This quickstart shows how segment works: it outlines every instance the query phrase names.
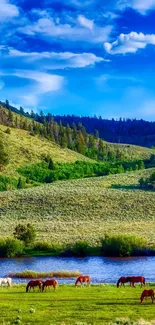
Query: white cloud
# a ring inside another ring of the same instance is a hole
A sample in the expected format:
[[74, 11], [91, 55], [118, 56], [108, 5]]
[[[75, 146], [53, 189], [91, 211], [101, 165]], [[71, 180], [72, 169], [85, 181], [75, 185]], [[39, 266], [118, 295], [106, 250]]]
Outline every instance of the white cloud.
[[128, 34], [123, 34], [123, 33], [118, 36], [117, 40], [111, 43], [106, 42], [104, 45], [105, 50], [110, 54], [120, 54], [133, 53], [137, 52], [138, 49], [142, 49], [146, 47], [149, 44], [155, 45], [155, 34], [147, 34], [132, 32]]
[[33, 80], [37, 82], [36, 91], [39, 93], [45, 93], [49, 92], [56, 91], [60, 90], [63, 85], [64, 81], [64, 77], [56, 75], [52, 75], [44, 72], [33, 71], [23, 70], [18, 70], [16, 71], [11, 73], [12, 76], [14, 76], [25, 79], [29, 79]]
[[[55, 69], [76, 68], [81, 68], [93, 65], [100, 62], [105, 61], [103, 57], [97, 57], [95, 54], [91, 53], [82, 53], [62, 52], [58, 53], [54, 52], [29, 52], [31, 53], [24, 52], [11, 48], [10, 47], [6, 53], [6, 57], [16, 60], [19, 58], [24, 60], [25, 64], [32, 64], [37, 63], [38, 60], [40, 62], [39, 63], [43, 68], [48, 69]], [[5, 54], [4, 49], [0, 49], [3, 51], [3, 55]]]
[[88, 19], [82, 15], [79, 15], [78, 18], [78, 20], [81, 26], [85, 27], [91, 30], [93, 30], [94, 24], [93, 20]]
[[17, 17], [19, 15], [19, 11], [17, 7], [18, 6], [16, 6], [12, 4], [7, 0], [0, 0], [0, 20], [2, 21], [6, 19], [11, 19], [9, 18]]
[[[27, 85], [20, 88], [20, 92], [16, 94], [16, 98], [19, 102], [23, 102], [23, 100], [26, 105], [32, 105], [30, 106], [37, 105], [37, 104], [39, 100], [39, 97], [47, 93], [51, 93], [53, 92], [60, 91], [64, 85], [65, 83], [65, 79], [63, 76], [55, 75], [43, 72], [26, 70], [12, 70], [14, 71], [4, 72], [0, 72], [1, 77], [2, 76], [10, 76], [28, 80], [28, 84]], [[32, 82], [30, 85], [30, 81]]]
[[125, 9], [123, 8], [129, 7], [133, 8], [133, 9], [138, 11], [142, 14], [146, 14], [148, 11], [149, 10], [155, 9], [155, 0], [119, 0], [117, 3], [117, 7], [120, 9]]
[[65, 23], [60, 23], [57, 19], [56, 23], [53, 17], [49, 17], [45, 16], [32, 23], [30, 22], [26, 26], [18, 28], [18, 32], [32, 36], [37, 35], [41, 38], [45, 39], [49, 42], [54, 39], [61, 41], [65, 40], [72, 41], [83, 41], [93, 43], [101, 43], [107, 40], [112, 29], [112, 26], [110, 25], [103, 27], [98, 26], [90, 20], [83, 16], [79, 16], [77, 23], [73, 24]]

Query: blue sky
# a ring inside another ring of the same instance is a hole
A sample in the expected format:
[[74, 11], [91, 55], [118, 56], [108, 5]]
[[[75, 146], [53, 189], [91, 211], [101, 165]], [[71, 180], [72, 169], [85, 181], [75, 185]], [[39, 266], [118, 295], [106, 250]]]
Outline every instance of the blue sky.
[[0, 100], [8, 99], [10, 103], [17, 106], [22, 106], [27, 110], [50, 112], [55, 114], [100, 115], [105, 118], [119, 117], [155, 120], [155, 7], [155, 0], [0, 0]]

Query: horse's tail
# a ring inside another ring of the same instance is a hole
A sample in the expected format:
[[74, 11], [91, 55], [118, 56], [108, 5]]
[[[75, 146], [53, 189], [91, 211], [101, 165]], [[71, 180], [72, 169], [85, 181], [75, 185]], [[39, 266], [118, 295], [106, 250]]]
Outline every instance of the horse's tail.
[[79, 281], [79, 277], [78, 277], [75, 283], [75, 285], [76, 287]]
[[26, 287], [26, 292], [28, 292], [29, 286], [29, 282]]
[[143, 279], [143, 284], [145, 285], [146, 284], [145, 277]]
[[120, 278], [117, 282], [117, 288], [118, 288], [121, 281]]

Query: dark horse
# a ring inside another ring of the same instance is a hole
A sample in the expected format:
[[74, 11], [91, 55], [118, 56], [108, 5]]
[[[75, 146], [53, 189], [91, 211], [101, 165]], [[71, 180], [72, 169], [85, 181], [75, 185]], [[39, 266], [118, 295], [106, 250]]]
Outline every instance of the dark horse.
[[26, 292], [30, 291], [31, 289], [32, 287], [34, 291], [34, 288], [38, 286], [40, 291], [41, 291], [43, 281], [41, 280], [32, 280], [30, 281], [29, 281], [26, 287]]
[[125, 287], [124, 283], [129, 282], [130, 282], [130, 286], [135, 287], [135, 283], [140, 282], [141, 284], [141, 288], [143, 284], [144, 286], [145, 284], [145, 278], [142, 276], [130, 276], [126, 277], [122, 277], [118, 280], [117, 285], [118, 288], [120, 284], [121, 286], [123, 283], [124, 287]]
[[46, 286], [47, 287], [49, 288], [51, 286], [55, 287], [54, 288], [55, 291], [58, 285], [58, 283], [55, 279], [51, 279], [49, 280], [45, 280], [47, 281], [43, 282], [42, 289], [43, 292]]
[[81, 287], [83, 283], [87, 282], [88, 285], [90, 285], [90, 276], [79, 276], [76, 281], [75, 284], [75, 286], [77, 286], [79, 281], [81, 283]]
[[143, 291], [140, 298], [141, 302], [142, 303], [145, 297], [148, 298], [146, 297], [151, 297], [152, 303], [154, 302], [154, 297], [155, 299], [154, 294], [155, 294], [153, 289], [147, 290], [146, 289], [144, 290]]
[[133, 277], [131, 276], [126, 277], [122, 276], [122, 278], [121, 276], [117, 282], [117, 289], [118, 287], [123, 285], [125, 288], [125, 283], [130, 282], [130, 286], [131, 286]]

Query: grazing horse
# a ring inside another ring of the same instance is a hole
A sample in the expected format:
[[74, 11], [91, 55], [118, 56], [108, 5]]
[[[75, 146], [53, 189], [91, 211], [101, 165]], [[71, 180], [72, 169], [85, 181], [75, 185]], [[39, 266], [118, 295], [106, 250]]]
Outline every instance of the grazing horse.
[[140, 298], [141, 302], [142, 303], [145, 297], [148, 298], [146, 297], [151, 297], [152, 301], [153, 304], [155, 298], [154, 295], [155, 293], [153, 289], [147, 290], [146, 289], [144, 290], [143, 291]]
[[121, 276], [117, 282], [117, 289], [118, 287], [123, 285], [125, 288], [125, 283], [130, 282], [130, 287], [132, 283], [132, 278], [134, 277], [130, 276], [126, 277], [122, 276], [122, 278]]
[[5, 284], [9, 287], [11, 287], [12, 283], [12, 279], [8, 277], [9, 278], [0, 278], [0, 286], [1, 288], [3, 284]]
[[50, 289], [50, 286], [53, 286], [54, 287], [54, 291], [55, 291], [58, 285], [58, 283], [55, 279], [51, 279], [49, 280], [45, 280], [47, 281], [43, 282], [42, 289], [43, 292], [46, 286], [47, 287]]
[[90, 276], [79, 276], [76, 281], [75, 284], [75, 286], [77, 286], [79, 281], [81, 283], [81, 287], [83, 283], [87, 282], [88, 285], [90, 285]]
[[27, 292], [31, 290], [32, 287], [34, 292], [34, 288], [37, 286], [38, 286], [40, 291], [41, 291], [42, 286], [43, 282], [42, 280], [30, 280], [27, 285], [26, 288], [26, 292]]
[[120, 284], [122, 285], [123, 283], [124, 287], [125, 287], [124, 283], [129, 282], [130, 282], [130, 286], [135, 287], [135, 283], [138, 282], [142, 283], [141, 284], [141, 288], [143, 284], [144, 286], [145, 284], [145, 278], [142, 276], [130, 276], [126, 277], [122, 277], [118, 280], [117, 285], [118, 288]]
[[137, 282], [140, 282], [141, 284], [141, 288], [143, 284], [145, 287], [145, 278], [142, 276], [133, 276], [132, 279], [132, 286], [135, 287], [135, 285], [133, 285]]

